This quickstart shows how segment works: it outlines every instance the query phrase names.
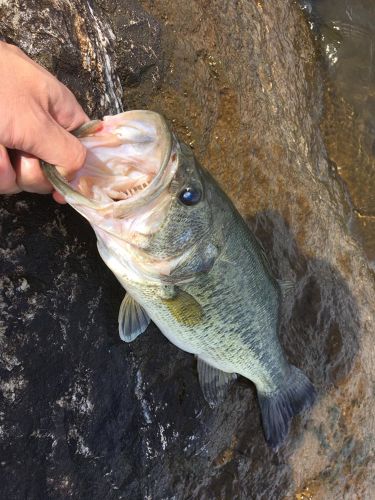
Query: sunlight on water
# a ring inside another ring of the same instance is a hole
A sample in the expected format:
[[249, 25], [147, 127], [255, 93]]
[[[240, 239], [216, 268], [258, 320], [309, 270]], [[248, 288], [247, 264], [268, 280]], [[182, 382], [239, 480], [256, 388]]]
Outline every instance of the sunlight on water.
[[301, 2], [302, 8], [308, 17], [311, 28], [315, 34], [320, 47], [325, 69], [325, 113], [322, 128], [329, 157], [335, 167], [348, 186], [357, 217], [353, 224], [353, 230], [364, 246], [366, 252], [371, 261], [375, 262], [375, 119], [375, 78], [374, 61], [375, 39], [375, 2], [371, 0], [358, 0], [354, 2], [350, 0], [306, 0]]

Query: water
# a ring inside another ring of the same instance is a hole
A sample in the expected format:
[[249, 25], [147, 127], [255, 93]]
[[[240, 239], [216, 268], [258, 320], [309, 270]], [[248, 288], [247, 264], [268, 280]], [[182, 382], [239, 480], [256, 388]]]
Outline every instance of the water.
[[322, 125], [328, 154], [336, 169], [349, 187], [356, 215], [352, 225], [354, 231], [363, 245], [370, 260], [375, 269], [375, 110], [375, 2], [371, 0], [358, 0], [354, 2], [347, 0], [316, 0], [312, 2], [302, 2], [318, 41], [324, 63], [325, 79], [325, 116]]
[[95, 45], [96, 65], [100, 68], [103, 75], [103, 80], [104, 90], [101, 103], [102, 108], [108, 108], [113, 114], [123, 112], [122, 99], [122, 87], [119, 78], [115, 72], [112, 61], [114, 52], [113, 45], [115, 38], [114, 34], [110, 26], [105, 21], [95, 14], [90, 4], [87, 3], [90, 18], [87, 22], [93, 26], [95, 31], [94, 40]]

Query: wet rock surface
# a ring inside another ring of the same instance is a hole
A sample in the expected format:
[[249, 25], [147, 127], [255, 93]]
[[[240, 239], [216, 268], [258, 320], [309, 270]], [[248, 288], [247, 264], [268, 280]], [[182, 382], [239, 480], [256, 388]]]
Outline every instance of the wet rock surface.
[[222, 407], [212, 410], [205, 404], [200, 390], [193, 357], [173, 347], [153, 325], [131, 345], [122, 344], [117, 335], [117, 312], [124, 292], [97, 255], [94, 235], [86, 222], [69, 207], [59, 207], [46, 197], [24, 194], [0, 199], [0, 280], [0, 381], [1, 497], [10, 499], [121, 498], [183, 499], [188, 498], [372, 498], [374, 470], [373, 368], [374, 360], [373, 334], [375, 310], [374, 277], [361, 248], [350, 234], [351, 203], [343, 183], [328, 163], [320, 132], [322, 94], [311, 34], [299, 9], [293, 2], [152, 1], [44, 2], [28, 0], [0, 2], [0, 33], [19, 45], [71, 87], [93, 118], [124, 108], [148, 108], [163, 112], [181, 136], [194, 147], [197, 156], [216, 176], [263, 243], [277, 277], [296, 280], [296, 288], [285, 300], [280, 335], [290, 360], [310, 375], [320, 393], [313, 411], [295, 419], [287, 444], [276, 454], [267, 449], [263, 439], [255, 391], [244, 379], [234, 385]]

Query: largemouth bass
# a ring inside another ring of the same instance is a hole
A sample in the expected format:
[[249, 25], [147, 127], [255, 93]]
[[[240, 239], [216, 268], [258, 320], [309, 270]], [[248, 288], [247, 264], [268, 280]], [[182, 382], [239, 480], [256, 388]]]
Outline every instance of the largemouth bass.
[[312, 405], [315, 394], [313, 385], [299, 369], [288, 363], [278, 338], [279, 312], [282, 296], [280, 284], [273, 276], [262, 248], [229, 199], [208, 172], [198, 164], [191, 150], [170, 132], [166, 123], [159, 114], [146, 111], [131, 111], [85, 124], [76, 133], [88, 151], [85, 164], [68, 183], [53, 165], [44, 164], [43, 168], [51, 182], [70, 204], [90, 222], [97, 236], [99, 253], [127, 292], [119, 311], [119, 334], [124, 341], [131, 342], [144, 332], [151, 319], [174, 345], [196, 356], [200, 384], [206, 400], [212, 407], [221, 401], [229, 384], [240, 374], [256, 385], [266, 442], [276, 451], [287, 435], [292, 417]]

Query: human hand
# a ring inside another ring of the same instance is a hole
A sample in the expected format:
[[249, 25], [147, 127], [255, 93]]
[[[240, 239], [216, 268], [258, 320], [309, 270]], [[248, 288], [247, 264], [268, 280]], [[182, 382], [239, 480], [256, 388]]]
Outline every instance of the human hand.
[[[86, 154], [84, 146], [72, 135], [68, 132], [77, 128], [89, 119], [68, 88], [47, 71], [24, 54], [19, 48], [0, 41], [0, 108], [1, 112], [0, 129], [0, 194], [10, 194], [25, 191], [37, 193], [47, 193], [52, 191], [52, 187], [41, 170], [38, 158], [60, 167], [60, 172], [67, 177], [83, 165]], [[55, 192], [53, 195], [56, 201], [63, 202], [62, 196]]]

